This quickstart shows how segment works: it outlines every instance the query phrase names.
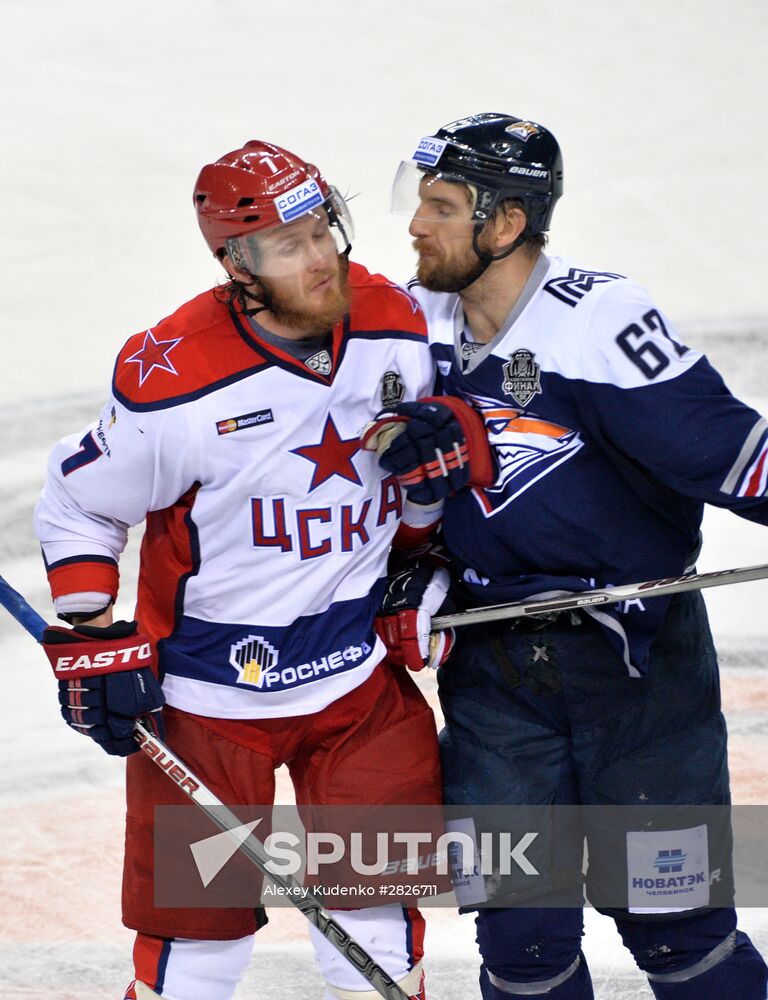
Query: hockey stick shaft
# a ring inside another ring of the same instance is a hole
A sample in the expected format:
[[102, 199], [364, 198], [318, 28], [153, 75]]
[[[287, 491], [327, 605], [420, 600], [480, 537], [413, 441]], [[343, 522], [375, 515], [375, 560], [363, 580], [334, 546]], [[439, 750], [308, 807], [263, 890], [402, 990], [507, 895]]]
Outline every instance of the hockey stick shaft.
[[[283, 890], [285, 895], [381, 996], [389, 1000], [410, 1000], [404, 992], [391, 977], [347, 932], [309, 891], [290, 876], [273, 872], [269, 867], [271, 858], [262, 842], [252, 832], [239, 844], [239, 848], [262, 874]], [[189, 767], [162, 741], [137, 720], [134, 725], [134, 736], [140, 748], [219, 829], [225, 832], [241, 826], [241, 820], [225, 806]], [[47, 623], [4, 578], [0, 575], [0, 604], [41, 644]]]
[[617, 586], [607, 589], [568, 593], [546, 599], [521, 601], [482, 607], [432, 618], [431, 628], [437, 631], [458, 626], [541, 615], [617, 603], [624, 601], [671, 595], [682, 592], [764, 579], [768, 578], [768, 563], [748, 567], [727, 569], [703, 573], [688, 573], [678, 577]]

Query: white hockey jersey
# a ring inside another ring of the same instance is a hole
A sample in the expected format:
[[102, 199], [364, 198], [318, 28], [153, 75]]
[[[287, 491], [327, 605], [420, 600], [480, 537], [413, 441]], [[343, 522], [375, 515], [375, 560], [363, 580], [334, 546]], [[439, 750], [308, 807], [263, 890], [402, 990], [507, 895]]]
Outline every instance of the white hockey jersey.
[[141, 555], [137, 619], [157, 645], [167, 703], [194, 713], [224, 718], [285, 717], [318, 711], [364, 681], [385, 653], [372, 628], [391, 540], [401, 518], [402, 500], [397, 481], [380, 470], [376, 455], [361, 450], [358, 432], [382, 407], [431, 392], [434, 375], [423, 318], [414, 301], [398, 287], [352, 263], [349, 276], [352, 303], [349, 315], [334, 329], [331, 365], [311, 367], [260, 340], [247, 323], [209, 290], [157, 325], [129, 340], [117, 358], [111, 397], [96, 424], [60, 442], [52, 452], [48, 480], [35, 515], [54, 597], [85, 592], [117, 593], [117, 562], [126, 542], [128, 527], [147, 520]]
[[[414, 281], [408, 287], [424, 309], [442, 390], [470, 401], [483, 414], [499, 475], [490, 489], [463, 490], [445, 503], [444, 530], [468, 604], [487, 604], [680, 575], [697, 556], [703, 502], [729, 507], [748, 518], [768, 524], [768, 421], [732, 396], [717, 373], [700, 353], [685, 346], [643, 287], [615, 273], [584, 270], [568, 260], [542, 256], [511, 314], [491, 344], [477, 344], [466, 331], [459, 295], [426, 292]], [[633, 673], [646, 668], [648, 649], [667, 608], [666, 599], [619, 604], [612, 611], [594, 610]]]

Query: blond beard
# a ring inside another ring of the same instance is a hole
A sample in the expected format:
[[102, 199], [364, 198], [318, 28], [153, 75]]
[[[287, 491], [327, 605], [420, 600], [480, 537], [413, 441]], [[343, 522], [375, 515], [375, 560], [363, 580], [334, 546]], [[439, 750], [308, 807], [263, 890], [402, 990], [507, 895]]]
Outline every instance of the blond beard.
[[281, 293], [270, 286], [269, 280], [261, 277], [258, 280], [265, 293], [259, 297], [268, 311], [282, 324], [304, 332], [309, 336], [324, 333], [333, 328], [349, 312], [350, 296], [348, 285], [349, 260], [345, 254], [339, 254], [338, 287], [328, 292], [322, 304], [310, 309], [297, 308], [288, 294], [283, 298]]

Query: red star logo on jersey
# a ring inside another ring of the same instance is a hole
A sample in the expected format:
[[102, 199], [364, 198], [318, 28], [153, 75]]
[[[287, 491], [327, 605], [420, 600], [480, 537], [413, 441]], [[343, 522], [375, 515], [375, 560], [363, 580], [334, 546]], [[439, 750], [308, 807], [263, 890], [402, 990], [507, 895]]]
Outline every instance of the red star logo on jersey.
[[152, 330], [147, 330], [142, 348], [133, 355], [126, 359], [126, 363], [136, 363], [140, 365], [139, 382], [141, 386], [155, 368], [175, 375], [179, 375], [173, 364], [168, 358], [170, 351], [180, 342], [181, 338], [164, 341], [156, 341]]
[[315, 464], [314, 474], [308, 491], [312, 491], [335, 475], [339, 476], [361, 486], [362, 482], [351, 460], [354, 455], [360, 448], [361, 443], [358, 437], [347, 439], [341, 439], [330, 414], [326, 420], [320, 444], [305, 446], [291, 451]]

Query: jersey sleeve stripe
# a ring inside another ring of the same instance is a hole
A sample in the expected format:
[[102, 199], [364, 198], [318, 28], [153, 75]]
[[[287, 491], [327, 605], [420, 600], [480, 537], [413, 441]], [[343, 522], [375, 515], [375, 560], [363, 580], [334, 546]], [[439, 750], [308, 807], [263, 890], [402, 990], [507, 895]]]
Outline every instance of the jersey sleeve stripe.
[[117, 595], [119, 584], [119, 571], [116, 563], [95, 558], [85, 557], [81, 560], [65, 559], [48, 567], [48, 578], [52, 595], [54, 599], [70, 594], [94, 591], [108, 594], [114, 599]]
[[762, 451], [758, 460], [750, 470], [743, 488], [741, 495], [748, 497], [760, 497], [765, 495], [768, 491], [768, 444]]
[[118, 565], [116, 560], [108, 556], [93, 554], [80, 554], [82, 555], [73, 556], [49, 562], [44, 557], [46, 570], [48, 573], [52, 570], [58, 569], [63, 566], [84, 562], [91, 563], [102, 563], [116, 567]]
[[[760, 451], [764, 452], [768, 444], [768, 420], [761, 418], [754, 426], [747, 438], [737, 458], [721, 486], [721, 492], [733, 495], [757, 495], [752, 493], [744, 494], [738, 487], [745, 474], [759, 459]], [[746, 481], [749, 483], [749, 476]]]

